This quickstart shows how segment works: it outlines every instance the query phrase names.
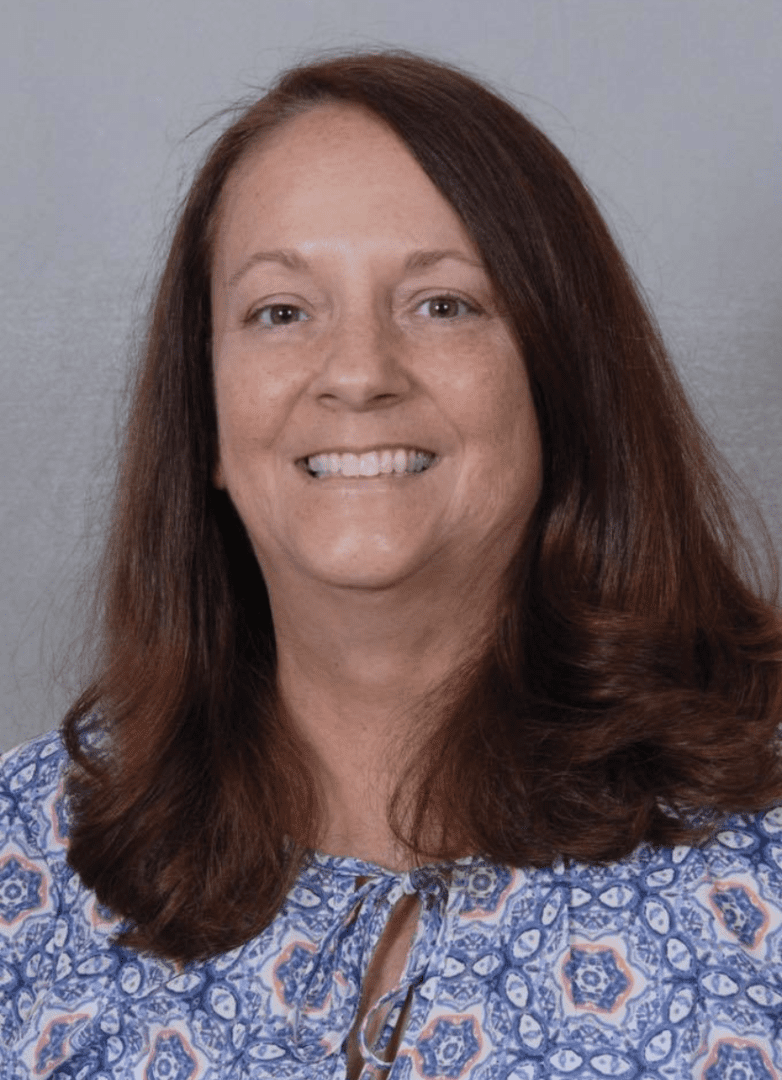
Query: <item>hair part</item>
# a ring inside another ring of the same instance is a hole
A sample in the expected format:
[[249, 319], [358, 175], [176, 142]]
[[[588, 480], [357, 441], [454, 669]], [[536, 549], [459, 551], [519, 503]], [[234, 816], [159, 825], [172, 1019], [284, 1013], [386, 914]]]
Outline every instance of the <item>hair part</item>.
[[413, 860], [448, 859], [472, 850], [513, 866], [544, 866], [559, 856], [592, 863], [622, 858], [642, 843], [690, 843], [728, 812], [758, 810], [782, 798], [782, 771], [775, 738], [782, 708], [782, 638], [776, 594], [763, 598], [750, 546], [743, 542], [719, 457], [689, 406], [645, 304], [589, 193], [560, 151], [509, 102], [457, 68], [398, 49], [327, 57], [283, 71], [266, 95], [246, 108], [213, 144], [184, 202], [151, 310], [118, 477], [113, 518], [99, 578], [101, 644], [96, 677], [64, 719], [64, 739], [74, 763], [69, 786], [74, 815], [68, 860], [104, 904], [128, 921], [121, 943], [183, 961], [215, 955], [249, 940], [272, 921], [321, 830], [322, 803], [306, 749], [297, 742], [277, 691], [274, 630], [264, 578], [229, 496], [213, 487], [217, 432], [211, 362], [210, 271], [223, 189], [239, 162], [292, 117], [328, 102], [368, 109], [397, 133], [466, 225], [485, 263], [527, 366], [543, 445], [543, 491], [523, 544], [509, 563], [495, 633], [417, 707], [421, 737], [389, 806], [389, 821]]

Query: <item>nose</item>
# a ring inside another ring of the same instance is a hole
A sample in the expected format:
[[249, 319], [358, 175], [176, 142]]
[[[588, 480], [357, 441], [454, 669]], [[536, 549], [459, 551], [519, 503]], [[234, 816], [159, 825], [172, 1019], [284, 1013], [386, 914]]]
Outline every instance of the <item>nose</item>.
[[323, 404], [336, 409], [366, 410], [390, 405], [405, 397], [410, 391], [413, 382], [407, 369], [404, 336], [394, 324], [390, 314], [365, 307], [358, 311], [345, 312], [337, 319], [326, 344], [321, 366], [311, 390]]

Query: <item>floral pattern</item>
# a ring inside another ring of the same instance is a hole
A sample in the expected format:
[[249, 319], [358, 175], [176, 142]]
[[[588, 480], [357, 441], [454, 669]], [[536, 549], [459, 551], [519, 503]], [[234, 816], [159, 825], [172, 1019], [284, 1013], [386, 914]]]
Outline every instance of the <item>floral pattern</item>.
[[750, 1045], [740, 1046], [721, 1041], [717, 1048], [716, 1061], [704, 1072], [705, 1080], [776, 1080], [775, 1074], [771, 1072], [759, 1049]]
[[192, 1055], [188, 1051], [178, 1033], [166, 1031], [161, 1034], [156, 1041], [153, 1057], [147, 1069], [148, 1080], [190, 1080], [196, 1070], [196, 1064]]
[[589, 951], [574, 947], [570, 951], [570, 957], [564, 968], [564, 972], [570, 982], [572, 999], [576, 1005], [593, 1008], [603, 1012], [611, 1012], [633, 984], [618, 964], [616, 953], [611, 949], [600, 949]]
[[468, 1074], [470, 1065], [480, 1051], [480, 1043], [474, 1030], [474, 1021], [471, 1017], [464, 1020], [455, 1019], [438, 1019], [433, 1026], [432, 1034], [419, 1040], [417, 1049], [419, 1058], [422, 1062], [421, 1071], [424, 1077], [447, 1077], [455, 1080]]
[[4, 755], [0, 787], [0, 1077], [15, 1080], [345, 1080], [346, 1042], [359, 1007], [364, 972], [396, 906], [406, 895], [420, 898], [418, 925], [401, 980], [366, 1016], [358, 1036], [365, 1080], [386, 1067], [388, 1080], [601, 1080], [782, 1080], [782, 808], [732, 819], [703, 847], [640, 848], [628, 859], [606, 866], [559, 863], [544, 869], [516, 869], [473, 857], [399, 874], [360, 860], [313, 854], [275, 920], [258, 937], [231, 952], [184, 968], [113, 944], [117, 923], [67, 865], [68, 807], [62, 793], [67, 756], [58, 736], [50, 734]]
[[27, 866], [14, 855], [0, 861], [0, 919], [7, 924], [14, 922], [23, 912], [33, 910], [40, 906], [43, 875], [31, 867]]
[[765, 924], [765, 915], [759, 904], [752, 899], [748, 889], [742, 886], [728, 886], [713, 890], [713, 901], [726, 925], [741, 943], [753, 948], [756, 943], [756, 938]]

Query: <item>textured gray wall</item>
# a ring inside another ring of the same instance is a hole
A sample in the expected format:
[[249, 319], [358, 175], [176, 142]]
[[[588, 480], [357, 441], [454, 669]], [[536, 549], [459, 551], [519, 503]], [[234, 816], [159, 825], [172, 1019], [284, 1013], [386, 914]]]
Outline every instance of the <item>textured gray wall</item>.
[[782, 99], [782, 4], [774, 0], [292, 0], [6, 0], [0, 24], [0, 121], [2, 128], [0, 291], [0, 427], [2, 564], [0, 568], [0, 750], [55, 725], [71, 693], [77, 659], [66, 650], [79, 628], [72, 597], [99, 538], [132, 321], [142, 308], [157, 241], [190, 169], [211, 134], [183, 137], [203, 119], [312, 49], [345, 46], [405, 46], [453, 61], [491, 82], [530, 114], [571, 158], [594, 191], [655, 308], [686, 385], [729, 459], [759, 500], [781, 550], [782, 522], [778, 484], [782, 468], [782, 200], [779, 104]]

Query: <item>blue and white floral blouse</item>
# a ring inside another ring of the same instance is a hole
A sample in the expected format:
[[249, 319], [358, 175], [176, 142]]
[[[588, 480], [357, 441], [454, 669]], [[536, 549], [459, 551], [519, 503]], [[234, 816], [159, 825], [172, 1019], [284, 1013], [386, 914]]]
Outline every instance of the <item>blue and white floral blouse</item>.
[[46, 1077], [73, 1080], [321, 1080], [346, 1076], [345, 1042], [357, 1010], [363, 974], [397, 900], [417, 892], [423, 902], [416, 934], [401, 981], [377, 1006], [392, 1005], [385, 1025], [372, 1047], [361, 1037], [365, 1079], [375, 1075], [406, 997], [411, 1000], [389, 1079], [436, 1078], [507, 1080], [584, 1078], [746, 1080], [782, 1080], [782, 809], [730, 821], [714, 841], [701, 848], [640, 849], [630, 858], [606, 867], [557, 865], [545, 870], [518, 870], [470, 857], [456, 863], [449, 881], [435, 867], [398, 874], [356, 859], [314, 856], [273, 923], [259, 937], [225, 955], [184, 968], [111, 945], [116, 923], [66, 865], [67, 816], [61, 789], [67, 758], [58, 736], [50, 734], [4, 756], [0, 802], [0, 1072], [2, 1080]]

